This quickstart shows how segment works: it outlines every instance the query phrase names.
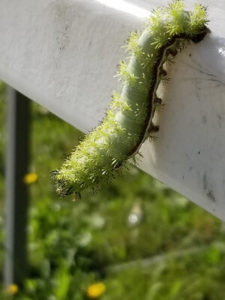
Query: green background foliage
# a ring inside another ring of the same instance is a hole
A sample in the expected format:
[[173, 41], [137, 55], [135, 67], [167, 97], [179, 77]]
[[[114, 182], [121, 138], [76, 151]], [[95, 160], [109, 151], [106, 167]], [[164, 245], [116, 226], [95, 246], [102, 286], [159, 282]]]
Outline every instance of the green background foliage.
[[[1, 299], [36, 300], [88, 300], [86, 293], [87, 287], [96, 282], [104, 282], [106, 291], [100, 296], [101, 300], [116, 300], [120, 299], [133, 300], [190, 300], [212, 300], [223, 299], [225, 290], [224, 280], [225, 276], [225, 228], [223, 223], [183, 197], [136, 168], [131, 166], [126, 175], [113, 181], [111, 185], [102, 188], [95, 194], [90, 191], [85, 192], [81, 200], [74, 202], [72, 198], [59, 199], [51, 183], [49, 173], [60, 165], [65, 158], [63, 154], [68, 153], [83, 135], [36, 104], [32, 104], [32, 155], [30, 170], [38, 175], [38, 181], [30, 186], [30, 203], [28, 229], [29, 241], [28, 245], [30, 268], [27, 278], [14, 296], [8, 296], [1, 285]], [[0, 194], [1, 201], [0, 236], [0, 268], [3, 263], [3, 230], [4, 220], [3, 216], [4, 202], [4, 155], [6, 131], [5, 124], [5, 87], [1, 83], [0, 90]], [[135, 224], [129, 223], [132, 213], [139, 217]]]

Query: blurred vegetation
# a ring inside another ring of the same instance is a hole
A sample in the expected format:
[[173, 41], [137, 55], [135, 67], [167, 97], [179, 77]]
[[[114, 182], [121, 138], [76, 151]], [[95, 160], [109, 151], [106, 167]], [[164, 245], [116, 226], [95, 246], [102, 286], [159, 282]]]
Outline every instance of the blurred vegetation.
[[[117, 179], [109, 186], [102, 188], [97, 195], [88, 190], [80, 201], [73, 202], [72, 198], [58, 199], [50, 179], [50, 171], [59, 167], [70, 150], [82, 139], [82, 134], [41, 107], [32, 103], [32, 158], [29, 171], [37, 176], [39, 180], [29, 181], [31, 194], [28, 226], [30, 271], [27, 278], [21, 286], [12, 285], [6, 289], [1, 287], [0, 299], [37, 300], [85, 300], [89, 299], [116, 300], [122, 299], [129, 300], [222, 300], [225, 292], [225, 228], [223, 223], [183, 197], [134, 167], [130, 168], [126, 175]], [[0, 240], [2, 246], [3, 240], [4, 151], [5, 143], [5, 86], [0, 84], [0, 182], [1, 214], [0, 223], [1, 229]], [[0, 266], [2, 270], [3, 256], [3, 245], [0, 250]]]

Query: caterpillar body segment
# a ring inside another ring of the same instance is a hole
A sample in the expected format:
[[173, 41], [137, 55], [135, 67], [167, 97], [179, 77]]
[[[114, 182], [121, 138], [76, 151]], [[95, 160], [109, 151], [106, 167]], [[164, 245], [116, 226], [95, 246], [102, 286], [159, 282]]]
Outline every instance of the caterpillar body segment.
[[152, 121], [156, 108], [163, 102], [157, 95], [157, 89], [161, 81], [167, 76], [166, 71], [163, 66], [166, 62], [176, 55], [178, 51], [182, 49], [188, 41], [192, 41], [196, 43], [202, 40], [209, 31], [207, 27], [206, 9], [197, 4], [192, 12], [184, 11], [184, 3], [178, 0], [173, 2], [166, 7], [161, 8], [155, 11], [146, 24], [146, 27], [142, 34], [132, 33], [129, 41], [126, 47], [129, 54], [129, 63], [121, 62], [118, 74], [122, 83], [122, 89], [120, 94], [114, 92], [112, 102], [102, 123], [82, 141], [71, 155], [65, 162], [60, 170], [54, 172], [54, 179], [56, 183], [58, 193], [62, 196], [68, 195], [73, 192], [78, 196], [82, 190], [88, 187], [96, 188], [102, 181], [108, 181], [117, 174], [119, 168], [123, 166], [128, 159], [135, 156], [145, 139], [159, 128]]

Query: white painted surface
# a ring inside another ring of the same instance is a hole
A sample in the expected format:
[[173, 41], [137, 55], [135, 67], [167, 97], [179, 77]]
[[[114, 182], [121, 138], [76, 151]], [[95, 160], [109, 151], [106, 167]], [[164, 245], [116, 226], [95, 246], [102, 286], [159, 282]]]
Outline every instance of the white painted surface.
[[[132, 0], [127, 1], [117, 0], [19, 0], [0, 0], [0, 78], [29, 97], [33, 99], [76, 127], [86, 132], [95, 126], [103, 117], [111, 97], [112, 90], [118, 90], [119, 86], [114, 76], [120, 59], [124, 57], [124, 49], [121, 48], [131, 31], [141, 28], [149, 10], [168, 3], [162, 0]], [[157, 140], [143, 145], [142, 150], [144, 158], [140, 163], [140, 167], [220, 218], [225, 220], [225, 19], [224, 15], [225, 4], [223, 0], [217, 1], [200, 1], [208, 6], [211, 33], [199, 45], [191, 45], [177, 57], [174, 65], [170, 67], [171, 81], [165, 86], [165, 108], [159, 112], [157, 116], [160, 129]], [[194, 1], [186, 1], [190, 7]]]

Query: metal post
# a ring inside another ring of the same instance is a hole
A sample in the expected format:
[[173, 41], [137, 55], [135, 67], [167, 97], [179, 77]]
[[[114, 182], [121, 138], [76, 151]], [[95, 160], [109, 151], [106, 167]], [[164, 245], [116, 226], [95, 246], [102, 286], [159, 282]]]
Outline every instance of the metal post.
[[22, 281], [27, 271], [27, 252], [26, 245], [27, 241], [26, 234], [27, 215], [28, 203], [28, 189], [23, 180], [25, 175], [28, 171], [29, 155], [29, 138], [30, 116], [30, 101], [23, 95], [11, 88], [9, 88], [8, 95], [8, 140], [6, 160], [6, 230], [4, 277], [4, 281], [5, 285], [9, 285], [13, 283], [18, 283]]

